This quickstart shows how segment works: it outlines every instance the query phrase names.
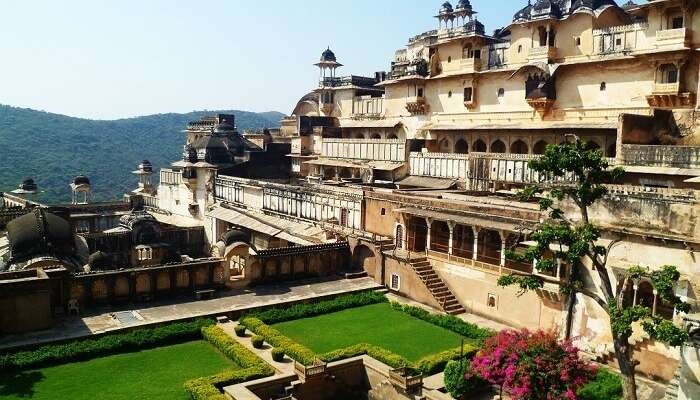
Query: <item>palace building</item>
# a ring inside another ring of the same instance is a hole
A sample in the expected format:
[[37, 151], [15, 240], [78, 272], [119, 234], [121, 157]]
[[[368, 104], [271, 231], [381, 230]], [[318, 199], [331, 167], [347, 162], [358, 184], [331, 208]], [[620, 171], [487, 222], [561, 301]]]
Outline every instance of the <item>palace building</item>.
[[[31, 199], [33, 182], [26, 180], [16, 192], [3, 194], [0, 228], [6, 224], [6, 239], [0, 239], [1, 266], [0, 285], [15, 283], [15, 293], [30, 293], [22, 288], [30, 274], [54, 309], [116, 301], [126, 296], [149, 297], [202, 288], [223, 289], [312, 276], [369, 276], [394, 292], [451, 314], [471, 313], [515, 327], [557, 329], [577, 338], [577, 345], [600, 362], [610, 362], [613, 352], [607, 316], [597, 303], [579, 295], [570, 300], [552, 283], [531, 294], [497, 286], [498, 277], [509, 273], [539, 274], [534, 266], [506, 259], [505, 250], [528, 247], [530, 234], [546, 217], [537, 204], [518, 200], [517, 190], [545, 179], [529, 168], [527, 163], [543, 154], [547, 145], [579, 138], [626, 171], [623, 182], [608, 186], [608, 195], [594, 206], [592, 221], [603, 229], [602, 246], [614, 242], [609, 263], [617, 275], [629, 267], [677, 265], [683, 278], [675, 293], [697, 307], [700, 267], [700, 76], [700, 2], [693, 0], [659, 0], [620, 4], [612, 0], [521, 0], [509, 25], [489, 32], [469, 0], [438, 5], [433, 22], [438, 28], [414, 36], [391, 58], [388, 72], [378, 72], [369, 77], [339, 74], [345, 67], [329, 47], [313, 65], [320, 69], [319, 82], [303, 95], [275, 133], [240, 134], [233, 115], [217, 115], [187, 124], [183, 157], [160, 171], [157, 183], [151, 180], [152, 166], [146, 160], [138, 167], [139, 186], [119, 203], [90, 203], [89, 179], [74, 179], [74, 204], [51, 208]], [[636, 329], [633, 337], [641, 374], [670, 382], [681, 363], [681, 354]], [[635, 282], [635, 301], [652, 307], [656, 315], [679, 322], [684, 317], [658, 297], [647, 281]], [[126, 284], [111, 275], [137, 270]], [[563, 265], [552, 278], [563, 279], [568, 270]], [[585, 280], [596, 291], [594, 275]], [[65, 288], [57, 296], [52, 284]], [[11, 301], [0, 295], [0, 305]]]

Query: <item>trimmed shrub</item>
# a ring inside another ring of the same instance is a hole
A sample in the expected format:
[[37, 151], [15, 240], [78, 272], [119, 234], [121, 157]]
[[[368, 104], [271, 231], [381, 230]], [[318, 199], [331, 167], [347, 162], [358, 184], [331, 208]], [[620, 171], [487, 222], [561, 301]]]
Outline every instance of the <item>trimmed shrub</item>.
[[205, 339], [243, 369], [228, 369], [215, 375], [195, 379], [185, 382], [184, 387], [194, 400], [225, 400], [228, 398], [219, 390], [223, 387], [239, 383], [270, 376], [276, 373], [274, 369], [245, 347], [232, 338], [218, 326], [208, 326], [201, 329], [201, 334]]
[[496, 333], [489, 329], [483, 328], [471, 323], [466, 322], [452, 315], [434, 314], [429, 312], [424, 309], [418, 307], [392, 302], [391, 305], [393, 309], [403, 312], [411, 316], [425, 321], [456, 333], [467, 338], [475, 339], [480, 342], [494, 335]]
[[304, 304], [298, 304], [285, 308], [274, 308], [266, 311], [249, 314], [249, 316], [255, 317], [267, 324], [272, 324], [325, 314], [334, 312], [388, 301], [383, 294], [372, 291], [362, 292], [340, 296], [334, 299], [314, 303]]
[[245, 337], [246, 335], [246, 327], [242, 325], [238, 325], [234, 327], [235, 334], [239, 337]]
[[595, 379], [580, 389], [577, 393], [581, 400], [618, 400], [622, 398], [622, 384], [618, 375], [605, 369], [599, 369]]
[[201, 328], [214, 324], [214, 320], [206, 319], [201, 319], [193, 321], [177, 323], [151, 328], [142, 328], [123, 333], [108, 334], [97, 338], [72, 341], [66, 343], [42, 346], [34, 350], [11, 353], [0, 355], [0, 371], [14, 371], [23, 369], [43, 367], [71, 362], [88, 360], [98, 357], [180, 343], [201, 339]]
[[448, 363], [453, 360], [459, 360], [460, 356], [461, 355], [469, 359], [475, 355], [479, 348], [475, 346], [466, 343], [463, 350], [459, 347], [451, 349], [432, 355], [423, 358], [416, 363], [416, 369], [420, 371], [427, 376], [443, 371]]
[[466, 395], [476, 394], [484, 390], [489, 386], [488, 382], [477, 376], [466, 377], [471, 371], [469, 359], [463, 359], [461, 363], [457, 360], [449, 361], [446, 366], [444, 372], [444, 379], [445, 387], [452, 397], [456, 399], [470, 398]]
[[249, 317], [241, 319], [240, 323], [256, 334], [263, 337], [273, 347], [282, 349], [288, 356], [298, 362], [308, 366], [312, 364], [316, 358], [316, 355], [313, 351], [285, 336], [275, 329], [269, 326], [257, 318]]
[[283, 349], [279, 348], [273, 348], [272, 352], [271, 353], [272, 359], [277, 362], [282, 362], [284, 359], [285, 353]]
[[265, 339], [261, 336], [260, 336], [257, 335], [252, 337], [252, 344], [254, 348], [259, 349], [263, 348]]

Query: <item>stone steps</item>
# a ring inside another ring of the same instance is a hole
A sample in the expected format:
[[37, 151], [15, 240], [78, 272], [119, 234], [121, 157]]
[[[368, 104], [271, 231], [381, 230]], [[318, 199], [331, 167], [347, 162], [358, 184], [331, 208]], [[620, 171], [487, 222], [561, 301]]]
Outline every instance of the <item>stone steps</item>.
[[451, 291], [444, 282], [434, 270], [427, 258], [419, 258], [411, 260], [410, 265], [419, 278], [425, 285], [433, 296], [441, 306], [444, 312], [453, 315], [460, 314], [466, 312], [465, 310]]

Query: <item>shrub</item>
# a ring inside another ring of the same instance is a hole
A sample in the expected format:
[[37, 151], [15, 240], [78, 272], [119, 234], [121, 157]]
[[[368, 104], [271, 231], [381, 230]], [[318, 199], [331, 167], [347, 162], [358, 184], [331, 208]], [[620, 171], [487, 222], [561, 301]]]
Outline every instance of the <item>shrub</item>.
[[267, 324], [274, 324], [287, 321], [330, 313], [347, 309], [359, 307], [388, 301], [383, 294], [372, 291], [362, 292], [340, 296], [334, 299], [314, 303], [304, 304], [298, 304], [284, 308], [274, 308], [266, 311], [253, 313], [248, 316], [255, 317]]
[[246, 327], [242, 325], [238, 325], [234, 327], [235, 334], [239, 337], [245, 337], [246, 335]]
[[257, 349], [261, 349], [264, 345], [264, 343], [265, 339], [261, 336], [257, 335], [252, 337], [252, 343], [253, 347]]
[[609, 371], [604, 369], [600, 369], [597, 374], [595, 379], [580, 389], [577, 394], [581, 400], [618, 400], [622, 398], [622, 386], [621, 381], [618, 375]]
[[444, 379], [445, 387], [452, 397], [458, 399], [469, 398], [467, 395], [479, 393], [488, 387], [488, 382], [477, 376], [471, 376], [467, 378], [466, 376], [471, 374], [470, 362], [467, 358], [460, 361], [458, 360], [449, 361], [446, 366], [444, 372]]
[[284, 350], [285, 354], [296, 361], [304, 365], [311, 365], [316, 358], [316, 354], [311, 350], [304, 346], [283, 335], [275, 329], [267, 325], [259, 319], [251, 317], [241, 319], [240, 323], [256, 334], [263, 337], [268, 343], [274, 347]]
[[416, 369], [427, 376], [443, 371], [448, 363], [453, 360], [458, 360], [461, 356], [471, 358], [478, 350], [479, 348], [465, 343], [464, 349], [459, 347], [451, 349], [432, 355], [427, 356], [423, 358], [416, 363]]
[[452, 315], [435, 314], [418, 307], [392, 302], [391, 305], [393, 309], [403, 312], [411, 316], [425, 321], [456, 333], [467, 338], [476, 339], [480, 342], [496, 334], [492, 330], [480, 327], [474, 324], [466, 322]]
[[272, 359], [277, 362], [282, 362], [284, 359], [285, 353], [283, 349], [279, 348], [273, 348], [272, 353]]
[[579, 358], [578, 349], [568, 341], [560, 343], [554, 333], [540, 331], [532, 333], [525, 329], [518, 331], [502, 330], [498, 335], [487, 340], [483, 347], [471, 362], [472, 373], [485, 379], [495, 385], [499, 385], [514, 400], [527, 400], [541, 397], [536, 395], [546, 394], [551, 398], [560, 398], [575, 399], [577, 390], [589, 382], [596, 374], [596, 367], [585, 363]]
[[0, 355], [0, 371], [34, 368], [85, 360], [108, 355], [151, 348], [171, 344], [180, 343], [201, 338], [201, 329], [206, 326], [211, 325], [215, 322], [209, 319], [201, 319], [193, 321], [169, 324], [152, 328], [142, 328], [122, 333], [108, 334], [97, 338], [78, 340], [65, 343], [42, 346], [34, 350], [11, 353]]
[[226, 386], [273, 375], [275, 370], [249, 350], [232, 338], [218, 326], [209, 326], [202, 328], [201, 333], [205, 339], [243, 369], [231, 368], [215, 375], [195, 379], [185, 382], [184, 387], [194, 400], [227, 400], [226, 396], [220, 392], [220, 388]]

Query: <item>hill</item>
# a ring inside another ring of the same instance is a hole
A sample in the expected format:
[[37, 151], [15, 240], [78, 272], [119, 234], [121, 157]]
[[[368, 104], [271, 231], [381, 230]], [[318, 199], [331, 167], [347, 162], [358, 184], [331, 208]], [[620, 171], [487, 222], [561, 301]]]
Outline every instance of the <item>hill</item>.
[[46, 112], [0, 105], [0, 191], [14, 190], [24, 177], [29, 176], [34, 178], [42, 192], [41, 199], [48, 202], [64, 202], [70, 199], [69, 181], [76, 175], [85, 174], [91, 178], [94, 198], [101, 200], [115, 199], [136, 186], [137, 180], [131, 173], [143, 158], [150, 160], [156, 168], [160, 168], [181, 157], [184, 136], [182, 132], [187, 122], [196, 120], [203, 116], [219, 113], [231, 113], [236, 115], [238, 130], [277, 127], [284, 114], [275, 112], [256, 113], [234, 110], [210, 111], [200, 111], [183, 114], [170, 113], [107, 121], [84, 119]]

